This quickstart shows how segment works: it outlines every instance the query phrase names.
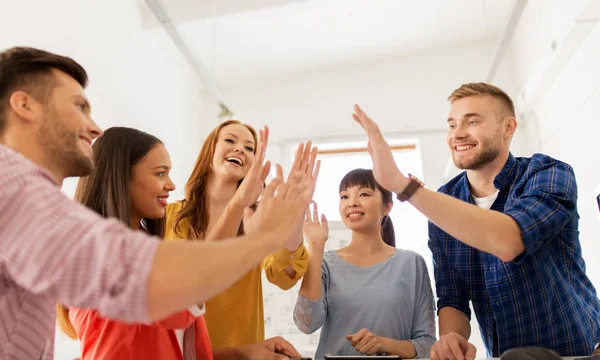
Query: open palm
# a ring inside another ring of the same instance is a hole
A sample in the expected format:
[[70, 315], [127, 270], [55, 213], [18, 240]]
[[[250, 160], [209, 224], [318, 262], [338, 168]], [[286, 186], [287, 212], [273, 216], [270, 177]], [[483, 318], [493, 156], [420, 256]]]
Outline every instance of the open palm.
[[365, 131], [368, 137], [368, 151], [373, 161], [373, 174], [376, 180], [381, 186], [390, 191], [397, 192], [401, 192], [397, 188], [402, 182], [403, 176], [394, 160], [391, 149], [380, 130], [377, 124], [357, 105], [355, 104], [353, 118]]
[[270, 170], [271, 166], [269, 161], [263, 164], [265, 159], [266, 149], [268, 143], [269, 129], [265, 125], [264, 130], [259, 130], [259, 141], [253, 164], [251, 166], [249, 171], [238, 188], [234, 196], [239, 203], [244, 207], [252, 206], [256, 202], [263, 190], [265, 182]]
[[314, 247], [324, 248], [326, 242], [328, 238], [329, 234], [328, 222], [324, 214], [321, 214], [320, 220], [319, 217], [317, 204], [313, 201], [313, 207], [312, 216], [311, 213], [310, 208], [306, 211], [305, 220], [303, 226], [303, 230], [304, 236], [307, 240], [311, 248]]

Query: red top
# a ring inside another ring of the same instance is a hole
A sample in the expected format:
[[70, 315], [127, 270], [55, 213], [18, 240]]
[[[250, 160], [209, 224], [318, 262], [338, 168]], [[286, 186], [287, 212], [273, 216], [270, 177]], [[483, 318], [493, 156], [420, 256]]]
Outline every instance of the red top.
[[195, 346], [197, 360], [213, 360], [211, 345], [207, 328], [202, 316], [195, 317], [190, 311], [186, 310], [173, 315], [162, 321], [151, 324], [130, 324], [104, 319], [96, 311], [70, 308], [69, 313], [69, 318], [80, 338], [82, 351], [81, 360], [131, 360], [135, 359], [156, 360], [183, 360], [182, 352], [175, 333], [175, 329], [185, 329], [195, 322], [196, 329]]

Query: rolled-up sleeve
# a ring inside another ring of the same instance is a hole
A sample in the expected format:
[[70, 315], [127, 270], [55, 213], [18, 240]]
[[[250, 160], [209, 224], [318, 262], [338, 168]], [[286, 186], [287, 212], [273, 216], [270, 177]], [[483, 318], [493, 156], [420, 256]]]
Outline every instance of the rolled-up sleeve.
[[527, 174], [528, 179], [519, 191], [520, 195], [518, 199], [509, 203], [505, 209], [505, 214], [513, 218], [520, 228], [522, 238], [526, 251], [526, 255], [534, 252], [555, 238], [576, 215], [577, 187], [575, 178], [572, 168], [564, 163], [556, 162], [541, 162], [530, 167], [531, 174]]
[[[309, 256], [308, 252], [305, 246], [302, 243], [299, 248], [292, 252], [285, 249], [281, 249], [271, 254], [263, 260], [262, 266], [263, 266], [267, 280], [282, 289], [287, 290], [293, 287], [303, 276], [308, 268]], [[290, 265], [295, 272], [295, 276], [292, 279], [284, 270]]]
[[147, 302], [147, 283], [159, 240], [131, 230], [115, 219], [107, 220], [83, 206], [69, 199], [48, 180], [34, 178], [27, 182], [21, 182], [19, 186], [3, 188], [2, 212], [9, 211], [11, 215], [1, 217], [0, 264], [17, 284], [31, 293], [50, 296], [59, 302], [72, 307], [97, 309], [103, 316], [127, 322], [149, 322]]

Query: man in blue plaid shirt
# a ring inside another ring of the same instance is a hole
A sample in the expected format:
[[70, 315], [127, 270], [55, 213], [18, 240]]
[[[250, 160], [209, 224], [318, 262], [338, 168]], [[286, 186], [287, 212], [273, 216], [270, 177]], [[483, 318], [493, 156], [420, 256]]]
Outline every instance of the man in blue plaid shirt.
[[356, 105], [354, 119], [367, 131], [375, 178], [383, 187], [397, 193], [400, 201], [408, 201], [430, 219], [429, 243], [434, 259], [440, 333], [440, 339], [431, 349], [430, 359], [475, 359], [476, 349], [468, 341], [471, 331], [469, 301], [473, 304], [488, 355], [497, 356], [508, 349], [524, 346], [538, 346], [553, 350], [564, 356], [584, 356], [592, 354], [600, 341], [600, 303], [595, 289], [586, 274], [578, 236], [577, 187], [573, 171], [569, 165], [542, 154], [536, 154], [529, 158], [515, 158], [510, 152], [510, 144], [517, 126], [513, 102], [505, 92], [495, 86], [483, 83], [463, 84], [450, 95], [447, 142], [455, 165], [465, 171], [434, 192], [423, 188], [416, 178], [402, 174], [395, 164], [389, 147], [376, 124]]

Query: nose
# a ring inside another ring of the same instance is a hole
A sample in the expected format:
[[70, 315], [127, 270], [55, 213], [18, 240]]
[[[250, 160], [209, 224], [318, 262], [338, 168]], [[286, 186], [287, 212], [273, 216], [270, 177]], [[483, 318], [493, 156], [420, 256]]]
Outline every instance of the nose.
[[353, 208], [358, 206], [356, 199], [354, 196], [349, 196], [348, 199], [348, 208]]
[[466, 133], [465, 127], [458, 123], [452, 133], [452, 138], [457, 139], [461, 139], [466, 137], [467, 135], [467, 131]]
[[170, 177], [167, 177], [167, 180], [165, 184], [165, 189], [168, 191], [172, 191], [176, 189], [176, 186]]
[[92, 140], [97, 138], [103, 135], [103, 132], [94, 121], [90, 118], [89, 121], [88, 128], [88, 132], [90, 133]]

